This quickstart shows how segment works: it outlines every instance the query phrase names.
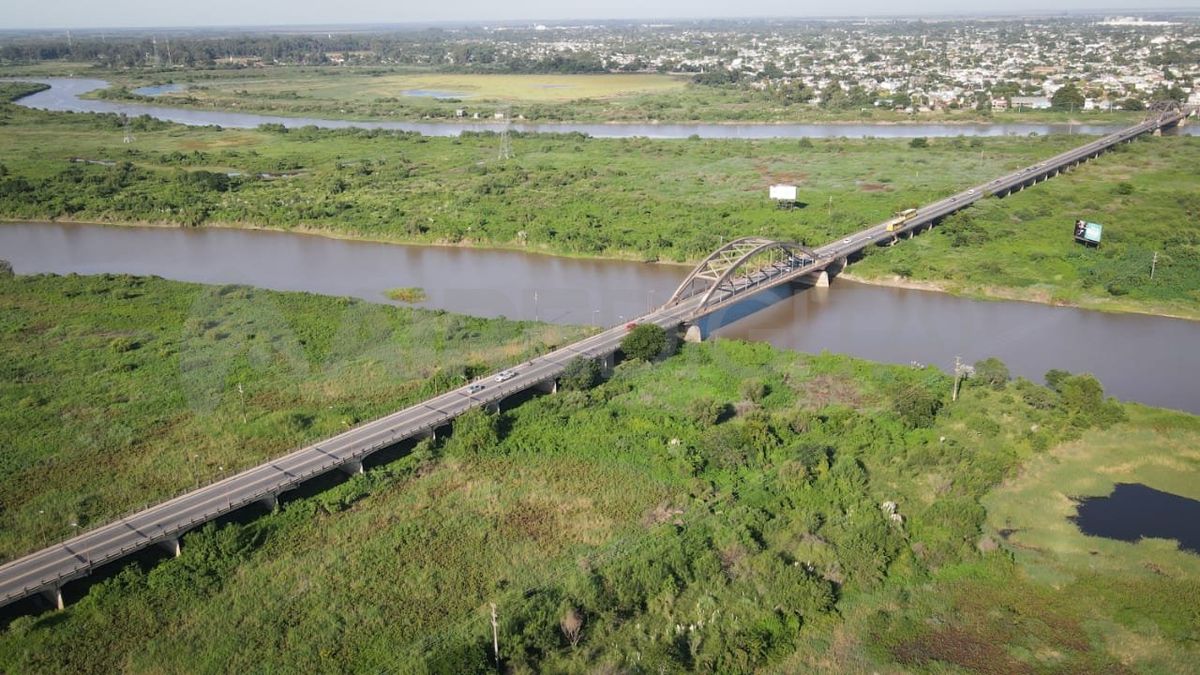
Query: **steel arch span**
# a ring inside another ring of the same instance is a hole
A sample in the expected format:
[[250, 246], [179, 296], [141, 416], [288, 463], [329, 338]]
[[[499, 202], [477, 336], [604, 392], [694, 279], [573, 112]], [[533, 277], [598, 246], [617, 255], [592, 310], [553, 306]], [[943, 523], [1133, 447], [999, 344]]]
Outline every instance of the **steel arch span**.
[[814, 251], [798, 244], [777, 241], [760, 237], [744, 237], [727, 242], [699, 263], [683, 281], [668, 301], [667, 306], [701, 295], [700, 308], [706, 307], [716, 301], [722, 301], [764, 281], [814, 265], [818, 257]]

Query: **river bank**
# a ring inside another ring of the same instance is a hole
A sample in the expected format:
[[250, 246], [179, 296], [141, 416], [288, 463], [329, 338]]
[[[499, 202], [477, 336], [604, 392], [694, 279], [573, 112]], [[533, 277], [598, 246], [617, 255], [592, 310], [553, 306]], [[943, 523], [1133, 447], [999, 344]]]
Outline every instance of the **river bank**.
[[[869, 125], [883, 127], [914, 125], [946, 125], [961, 128], [1022, 125], [1057, 125], [1067, 129], [1084, 129], [1080, 133], [1092, 134], [1103, 128], [1116, 129], [1139, 121], [1143, 113], [1072, 113], [1053, 111], [972, 114], [965, 111], [953, 116], [944, 112], [898, 113], [889, 110], [857, 111], [828, 111], [813, 108], [782, 118], [752, 119], [728, 119], [697, 117], [643, 117], [614, 119], [592, 114], [578, 114], [569, 118], [542, 119], [519, 117], [504, 120], [480, 119], [480, 127], [500, 130], [511, 124], [549, 125], [568, 124], [610, 125], [616, 128], [632, 125], [666, 126], [671, 125], [781, 126], [792, 125]], [[248, 113], [310, 119], [313, 114], [325, 115], [329, 119], [368, 123], [423, 122], [438, 124], [463, 124], [450, 108], [409, 116], [393, 112], [386, 114], [358, 112], [355, 107], [347, 108], [343, 102], [324, 101], [325, 105], [272, 105], [259, 98], [223, 98], [200, 95], [187, 84], [175, 82], [137, 87], [136, 83], [116, 84], [106, 80], [106, 87], [79, 94], [80, 100], [113, 101], [235, 113]]]
[[[427, 296], [419, 307], [484, 317], [505, 317], [577, 325], [612, 326], [640, 315], [667, 300], [689, 270], [684, 266], [552, 256], [483, 248], [410, 246], [252, 229], [103, 227], [54, 223], [0, 225], [0, 248], [18, 273], [155, 275], [182, 281], [217, 284], [241, 284], [270, 289], [354, 297], [389, 305], [386, 291], [395, 288], [422, 288]], [[1004, 300], [977, 301], [947, 294], [859, 284], [843, 278], [829, 288], [763, 294], [750, 303], [762, 308], [722, 312], [711, 328], [716, 336], [766, 342], [802, 352], [832, 351], [901, 365], [917, 362], [950, 368], [958, 356], [969, 362], [995, 356], [1007, 362], [1013, 373], [1039, 382], [1049, 368], [1096, 373], [1116, 397], [1200, 413], [1200, 355], [1190, 348], [1200, 337], [1200, 323], [1135, 314], [1114, 314]]]
[[[1200, 310], [1165, 306], [1151, 306], [1098, 297], [1072, 301], [1055, 298], [1050, 290], [1033, 290], [969, 285], [947, 281], [942, 282], [907, 279], [897, 275], [878, 277], [856, 273], [853, 263], [836, 276], [864, 285], [919, 291], [943, 293], [951, 296], [976, 300], [1018, 301], [1050, 306], [1080, 309], [1118, 314], [1125, 313], [1200, 322]], [[202, 228], [285, 233], [337, 240], [396, 245], [511, 252], [540, 256], [581, 260], [641, 263], [689, 271], [698, 261], [641, 260], [636, 253], [595, 255], [563, 252], [514, 244], [508, 245], [467, 240], [456, 242], [418, 241], [399, 238], [360, 236], [319, 227], [301, 226], [290, 228], [266, 226], [252, 223], [218, 222], [204, 224]], [[55, 218], [49, 222], [93, 226], [171, 229], [190, 228], [185, 225], [164, 221], [110, 221]], [[48, 219], [26, 219], [0, 218], [0, 224], [11, 223], [38, 224]]]
[[333, 129], [359, 128], [415, 132], [434, 137], [458, 136], [466, 132], [494, 132], [504, 130], [545, 134], [582, 133], [596, 138], [713, 139], [831, 138], [950, 138], [960, 136], [996, 137], [1059, 134], [1101, 135], [1121, 127], [1120, 122], [1099, 119], [1076, 125], [1070, 119], [1041, 122], [974, 122], [967, 120], [925, 120], [896, 124], [896, 120], [870, 121], [841, 119], [791, 122], [783, 121], [771, 122], [722, 120], [706, 122], [630, 120], [609, 120], [592, 122], [507, 120], [502, 122], [424, 119], [402, 120], [380, 119], [381, 114], [357, 119], [338, 110], [338, 116], [313, 117], [327, 110], [300, 111], [272, 109], [266, 113], [229, 109], [230, 105], [174, 105], [170, 98], [139, 97], [135, 99], [86, 97], [90, 93], [106, 90], [110, 83], [98, 78], [13, 78], [50, 85], [50, 89], [21, 98], [18, 105], [51, 111], [112, 113], [149, 116], [182, 124], [231, 128], [255, 128], [268, 123], [291, 128], [310, 126]]
[[[684, 268], [735, 237], [753, 235], [812, 244], [841, 238], [904, 208], [924, 203], [1072, 147], [1076, 139], [1063, 136], [934, 140], [917, 149], [904, 140], [732, 140], [689, 142], [532, 136], [512, 139], [513, 158], [497, 160], [495, 137], [432, 138], [349, 130], [221, 130], [143, 121], [129, 144], [123, 143], [124, 129], [110, 118], [13, 108], [1, 146], [3, 171], [0, 215], [13, 220], [214, 227], [303, 233], [352, 240], [481, 250], [496, 249], [584, 260], [628, 260]], [[1078, 169], [1003, 199], [988, 199], [895, 248], [871, 249], [850, 271], [859, 278], [900, 286], [915, 282], [960, 296], [1020, 299], [1050, 304], [1194, 319], [1200, 317], [1200, 257], [1187, 236], [1200, 203], [1192, 167], [1200, 153], [1200, 140], [1184, 137], [1147, 139], [1103, 156]], [[1099, 249], [1085, 249], [1071, 240], [1070, 224], [1079, 217], [1106, 224], [1106, 241]], [[767, 184], [795, 182], [805, 200], [795, 209], [777, 209], [765, 196]]]
[[852, 265], [837, 276], [866, 285], [943, 293], [959, 297], [984, 300], [1019, 301], [1058, 307], [1067, 307], [1118, 314], [1123, 313], [1138, 314], [1191, 321], [1200, 321], [1200, 310], [1188, 310], [1164, 306], [1149, 306], [1105, 298], [1091, 298], [1075, 301], [1056, 299], [1050, 290], [1037, 290], [965, 285], [961, 283], [914, 280], [893, 275], [889, 277], [874, 277], [854, 273]]

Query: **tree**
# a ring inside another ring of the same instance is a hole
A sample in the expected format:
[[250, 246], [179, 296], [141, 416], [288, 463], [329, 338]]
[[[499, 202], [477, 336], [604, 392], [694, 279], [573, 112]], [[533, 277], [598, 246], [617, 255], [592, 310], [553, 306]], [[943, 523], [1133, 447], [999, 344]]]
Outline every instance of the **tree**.
[[981, 383], [986, 384], [995, 389], [1003, 389], [1010, 378], [1010, 372], [1006, 365], [1000, 360], [994, 357], [989, 357], [974, 364], [975, 373], [974, 378]]
[[581, 391], [590, 389], [599, 383], [601, 374], [600, 367], [596, 360], [582, 357], [577, 357], [568, 363], [559, 379], [560, 384], [564, 389]]
[[909, 144], [911, 148], [918, 149], [924, 148], [928, 147], [929, 143], [927, 138], [923, 137], [916, 137], [911, 140]]
[[1048, 387], [1056, 391], [1061, 393], [1063, 383], [1067, 378], [1071, 377], [1071, 372], [1059, 369], [1051, 369], [1043, 376]]
[[667, 345], [667, 338], [665, 330], [654, 324], [643, 323], [636, 326], [626, 335], [621, 344], [621, 351], [631, 359], [652, 360], [664, 351]]
[[0, 278], [6, 278], [14, 276], [13, 268], [10, 262], [6, 260], [0, 259]]
[[1085, 103], [1085, 97], [1074, 84], [1067, 84], [1055, 92], [1051, 98], [1051, 104], [1053, 109], [1060, 110], [1078, 110], [1082, 109]]

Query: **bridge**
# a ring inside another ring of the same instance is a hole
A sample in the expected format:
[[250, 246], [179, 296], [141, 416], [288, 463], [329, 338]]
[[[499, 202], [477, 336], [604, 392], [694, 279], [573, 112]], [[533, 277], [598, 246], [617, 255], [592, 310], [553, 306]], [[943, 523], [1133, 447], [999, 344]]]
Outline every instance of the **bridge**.
[[[627, 330], [622, 324], [514, 367], [515, 376], [501, 382], [489, 377], [479, 392], [466, 387], [453, 390], [161, 503], [0, 566], [0, 607], [39, 594], [61, 609], [64, 605], [63, 586], [148, 547], [161, 546], [178, 556], [182, 534], [250, 505], [260, 504], [273, 509], [280, 495], [333, 470], [360, 474], [365, 458], [406, 440], [432, 435], [472, 408], [499, 407], [504, 400], [529, 390], [553, 391], [567, 364], [576, 358], [598, 359], [610, 368]], [[739, 238], [724, 245], [696, 266], [665, 305], [634, 320], [675, 331], [686, 325], [692, 335], [698, 320], [770, 288], [791, 283], [826, 285], [851, 257], [870, 246], [891, 243], [933, 226], [944, 217], [989, 196], [1003, 196], [1041, 182], [1146, 133], [1154, 133], [1179, 124], [1196, 111], [1175, 107], [1155, 111], [1146, 121], [1043, 161], [921, 207], [892, 232], [884, 222], [815, 248], [757, 237]]]

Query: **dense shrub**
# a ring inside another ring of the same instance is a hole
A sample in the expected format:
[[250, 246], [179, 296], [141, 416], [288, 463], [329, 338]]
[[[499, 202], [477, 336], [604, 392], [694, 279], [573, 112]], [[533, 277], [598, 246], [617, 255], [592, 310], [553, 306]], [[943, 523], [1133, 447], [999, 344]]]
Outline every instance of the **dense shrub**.
[[654, 324], [644, 323], [636, 326], [625, 336], [621, 343], [621, 350], [628, 358], [643, 360], [653, 360], [663, 353], [667, 346], [667, 336], [665, 330]]

